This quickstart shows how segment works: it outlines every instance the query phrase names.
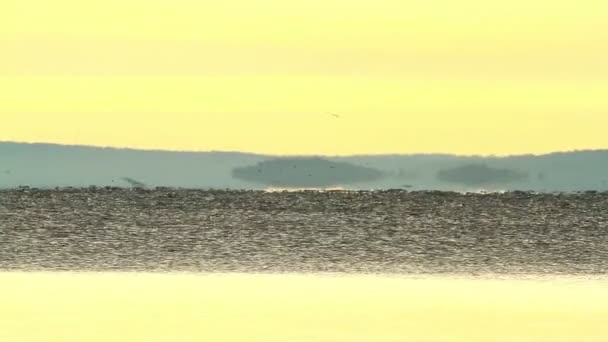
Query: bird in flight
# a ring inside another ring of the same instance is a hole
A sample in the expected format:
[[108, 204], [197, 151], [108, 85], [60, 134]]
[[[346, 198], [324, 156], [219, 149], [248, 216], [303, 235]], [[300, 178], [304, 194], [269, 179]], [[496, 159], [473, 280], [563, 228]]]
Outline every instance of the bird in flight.
[[340, 118], [341, 116], [337, 114], [333, 113], [327, 113], [330, 115], [336, 118]]

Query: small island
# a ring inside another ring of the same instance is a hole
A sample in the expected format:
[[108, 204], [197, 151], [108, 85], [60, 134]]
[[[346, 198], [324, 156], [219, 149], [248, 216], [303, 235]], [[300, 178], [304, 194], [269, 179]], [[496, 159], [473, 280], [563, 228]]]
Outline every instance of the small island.
[[384, 173], [375, 169], [356, 165], [344, 162], [336, 162], [317, 157], [292, 157], [290, 158], [279, 158], [262, 161], [254, 165], [250, 166], [235, 168], [232, 172], [233, 177], [238, 179], [260, 184], [277, 187], [290, 188], [323, 188], [375, 181], [385, 177]]

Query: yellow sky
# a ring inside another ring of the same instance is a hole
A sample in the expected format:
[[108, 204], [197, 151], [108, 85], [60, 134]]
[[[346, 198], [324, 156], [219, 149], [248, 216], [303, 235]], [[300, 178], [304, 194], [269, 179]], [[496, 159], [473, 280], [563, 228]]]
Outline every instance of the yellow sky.
[[464, 154], [544, 153], [549, 151], [608, 147], [608, 32], [608, 2], [601, 0], [528, 0], [500, 1], [460, 0], [412, 1], [361, 0], [357, 1], [319, 0], [300, 1], [258, 0], [207, 1], [183, 0], [80, 1], [62, 0], [51, 1], [3, 0], [0, 6], [0, 140], [32, 141], [187, 150], [237, 150], [277, 154], [331, 154], [445, 152]]

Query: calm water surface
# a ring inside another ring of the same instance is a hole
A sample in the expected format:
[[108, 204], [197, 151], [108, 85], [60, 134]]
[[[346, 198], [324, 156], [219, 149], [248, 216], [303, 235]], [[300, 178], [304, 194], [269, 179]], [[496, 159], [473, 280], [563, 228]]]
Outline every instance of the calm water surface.
[[608, 341], [608, 330], [604, 328], [608, 313], [608, 279], [575, 277], [493, 277], [419, 276], [221, 274], [70, 273], [2, 273], [0, 277], [0, 342], [161, 341], [328, 341], [448, 341], [452, 342], [497, 341], [554, 341]]

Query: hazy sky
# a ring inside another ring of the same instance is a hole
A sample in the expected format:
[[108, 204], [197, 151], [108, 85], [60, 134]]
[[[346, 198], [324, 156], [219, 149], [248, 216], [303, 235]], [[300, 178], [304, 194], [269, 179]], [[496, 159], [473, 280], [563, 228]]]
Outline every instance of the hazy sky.
[[526, 0], [498, 1], [478, 0], [394, 1], [378, 0], [336, 1], [234, 0], [230, 1], [166, 0], [43, 1], [3, 0], [0, 6], [0, 140], [32, 141], [190, 150], [237, 150], [281, 154], [325, 154], [447, 152], [465, 154], [543, 153], [549, 151], [608, 147], [608, 3], [604, 0]]

